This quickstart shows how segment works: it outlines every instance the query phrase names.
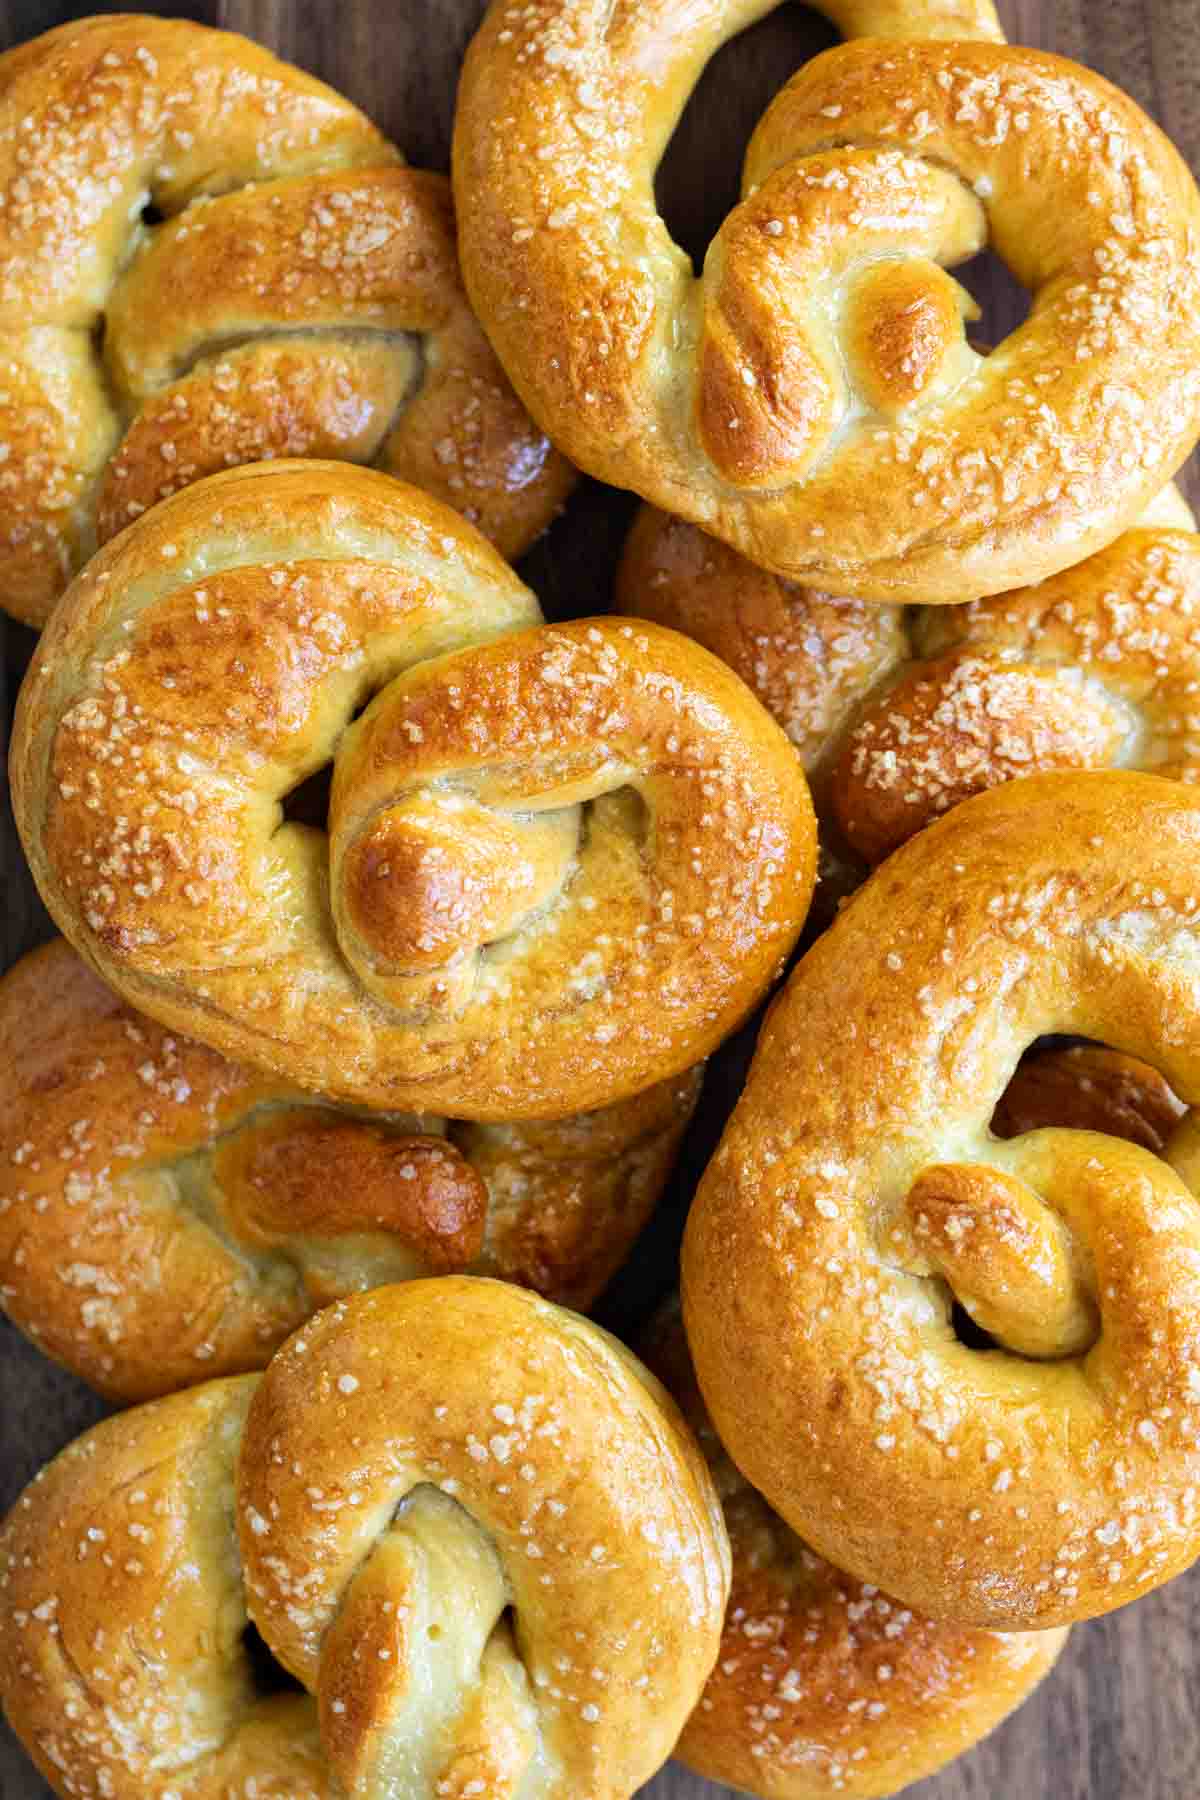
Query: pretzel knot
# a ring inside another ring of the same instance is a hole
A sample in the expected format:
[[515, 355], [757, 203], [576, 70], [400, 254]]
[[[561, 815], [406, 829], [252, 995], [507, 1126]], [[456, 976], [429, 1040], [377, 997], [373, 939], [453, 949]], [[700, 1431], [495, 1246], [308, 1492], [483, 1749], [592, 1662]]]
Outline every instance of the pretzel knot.
[[[628, 1796], [667, 1756], [715, 1656], [728, 1588], [728, 1554], [717, 1502], [703, 1460], [661, 1389], [615, 1340], [516, 1289], [455, 1279], [383, 1290], [329, 1310], [278, 1355], [252, 1404], [239, 1481], [239, 1530], [251, 1615], [278, 1659], [319, 1697], [322, 1735], [334, 1770], [348, 1792], [378, 1792], [405, 1771], [412, 1792], [457, 1796]], [[629, 1517], [629, 1492], [638, 1493], [637, 1518]]]
[[1081, 564], [1038, 586], [959, 608], [939, 608], [916, 616], [912, 633], [916, 659], [855, 723], [831, 773], [831, 798], [840, 827], [855, 850], [873, 862], [972, 792], [1038, 770], [1125, 765], [1193, 782], [1200, 774], [1200, 753], [1193, 702], [1200, 670], [1195, 621], [1200, 604], [1200, 537], [1193, 532], [1138, 529]]
[[1067, 1630], [999, 1633], [928, 1618], [834, 1568], [798, 1539], [742, 1477], [723, 1450], [699, 1395], [677, 1303], [671, 1301], [653, 1320], [639, 1351], [675, 1398], [706, 1456], [720, 1497], [731, 1547], [732, 1584], [720, 1654], [674, 1754], [696, 1773], [767, 1800], [877, 1800], [937, 1770], [970, 1747], [1024, 1699], [1052, 1666], [1066, 1642]]
[[[769, 1017], [747, 1089], [701, 1188], [684, 1243], [684, 1309], [700, 1382], [721, 1438], [746, 1476], [801, 1535], [835, 1563], [932, 1614], [1003, 1629], [1043, 1627], [1106, 1611], [1167, 1580], [1200, 1550], [1200, 1207], [1177, 1173], [1143, 1148], [1093, 1131], [1044, 1129], [1000, 1141], [988, 1123], [1024, 1048], [1045, 1031], [1080, 1033], [1155, 1065], [1186, 1103], [1200, 1093], [1197, 858], [1200, 803], [1181, 783], [1114, 772], [1032, 777], [969, 800], [884, 864], [810, 953]], [[985, 1351], [956, 1336], [953, 1301], [993, 1340]], [[926, 1532], [896, 1534], [896, 1517], [929, 1520]]]
[[[700, 1061], [760, 997], [797, 936], [812, 888], [815, 831], [805, 785], [787, 741], [740, 681], [706, 652], [668, 631], [607, 620], [543, 627], [534, 597], [477, 534], [437, 503], [378, 474], [331, 464], [293, 463], [227, 472], [165, 501], [94, 558], [44, 634], [14, 737], [15, 790], [33, 870], [66, 934], [140, 1011], [320, 1092], [363, 1103], [480, 1118], [563, 1115], [626, 1096]], [[284, 818], [285, 796], [332, 761], [329, 834]]]
[[660, 1195], [700, 1088], [696, 1069], [601, 1110], [548, 1123], [485, 1126], [421, 1115], [349, 1114], [170, 1032], [122, 1004], [60, 939], [22, 959], [0, 982], [0, 1040], [11, 1047], [0, 1076], [0, 1301], [3, 1311], [45, 1350], [113, 1400], [143, 1400], [198, 1381], [263, 1367], [288, 1334], [326, 1303], [381, 1284], [461, 1270], [516, 1281], [564, 1304], [588, 1308], [622, 1263]]
[[[815, 59], [776, 98], [748, 147], [742, 201], [717, 233], [699, 280], [667, 233], [653, 199], [653, 170], [689, 91], [715, 47], [763, 10], [752, 0], [728, 0], [681, 24], [667, 4], [630, 8], [549, 0], [525, 9], [496, 3], [468, 56], [456, 129], [455, 168], [467, 286], [520, 394], [577, 463], [698, 524], [776, 572], [866, 600], [955, 602], [1045, 577], [1115, 538], [1185, 457], [1200, 426], [1200, 199], [1182, 161], [1138, 108], [1101, 78], [1058, 57], [988, 42], [852, 42]], [[986, 358], [964, 336], [974, 305], [945, 271], [991, 242], [1035, 297], [1030, 318]]]
[[331, 90], [241, 38], [179, 21], [123, 18], [78, 21], [0, 58], [0, 431], [9, 451], [0, 478], [7, 522], [0, 538], [0, 605], [40, 625], [69, 577], [95, 547], [159, 499], [207, 473], [268, 457], [311, 454], [374, 464], [428, 489], [472, 519], [509, 555], [518, 554], [547, 523], [570, 486], [571, 472], [521, 409], [468, 306], [459, 275], [449, 186], [443, 177], [403, 168], [395, 151], [356, 109]]
[[870, 865], [971, 794], [1032, 773], [1118, 765], [1192, 781], [1200, 770], [1192, 699], [1200, 673], [1195, 623], [1200, 601], [1200, 537], [1183, 498], [1169, 486], [1117, 542], [1045, 582], [960, 606], [906, 609], [875, 606], [795, 586], [755, 566], [692, 526], [644, 507], [625, 546], [617, 587], [619, 609], [686, 632], [731, 664], [789, 733], [811, 782], [830, 854], [846, 848]]
[[[509, 1285], [453, 1277], [389, 1288], [328, 1310], [283, 1349], [269, 1373], [212, 1383], [109, 1419], [54, 1461], [17, 1505], [0, 1538], [0, 1696], [17, 1733], [61, 1792], [217, 1800], [233, 1792], [289, 1800], [393, 1794], [498, 1800], [626, 1800], [668, 1755], [716, 1655], [729, 1584], [728, 1545], [705, 1462], [667, 1395], [628, 1353], [595, 1327]], [[309, 1691], [263, 1691], [246, 1640], [250, 1618], [287, 1672]]]

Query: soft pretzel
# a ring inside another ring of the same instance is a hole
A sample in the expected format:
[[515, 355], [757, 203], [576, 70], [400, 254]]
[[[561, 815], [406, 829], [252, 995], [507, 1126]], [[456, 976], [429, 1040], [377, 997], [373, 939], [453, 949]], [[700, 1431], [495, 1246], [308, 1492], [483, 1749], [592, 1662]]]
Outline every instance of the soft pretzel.
[[1065, 1630], [1004, 1634], [931, 1620], [834, 1568], [799, 1540], [742, 1477], [722, 1449], [699, 1394], [677, 1305], [671, 1303], [655, 1319], [641, 1353], [678, 1402], [708, 1461], [722, 1504], [731, 1545], [733, 1578], [720, 1651], [698, 1706], [685, 1728], [674, 1754], [699, 1774], [769, 1800], [822, 1800], [840, 1794], [852, 1800], [875, 1800], [923, 1778], [969, 1748], [1021, 1703], [1055, 1663], [1066, 1639]]
[[[1200, 991], [1193, 972], [1200, 938], [1200, 798], [1176, 781], [1114, 772], [1031, 777], [968, 800], [881, 867], [804, 959], [767, 1019], [747, 1088], [701, 1185], [684, 1240], [683, 1297], [689, 1339], [712, 1420], [738, 1466], [800, 1535], [835, 1564], [934, 1615], [1001, 1629], [1044, 1627], [1107, 1611], [1170, 1578], [1200, 1551], [1200, 1206], [1179, 1175], [1140, 1146], [1090, 1132], [1048, 1129], [1001, 1141], [988, 1123], [1024, 1048], [1047, 1030], [1078, 1033], [1152, 1063], [1187, 1104], [1200, 1097]], [[957, 1298], [996, 1345], [983, 1351], [957, 1339], [950, 1304]]]
[[112, 1800], [224, 1800], [231, 1792], [264, 1800], [336, 1800], [311, 1698], [292, 1691], [263, 1692], [247, 1641], [248, 1616], [237, 1552], [234, 1494], [238, 1451], [257, 1375], [210, 1383], [109, 1418], [72, 1443], [24, 1490], [0, 1532], [0, 1703], [13, 1730], [52, 1788], [61, 1796], [105, 1796]]
[[[737, 1471], [716, 1437], [696, 1384], [676, 1303], [658, 1315], [640, 1351], [680, 1405], [712, 1468], [731, 1542], [733, 1581], [720, 1653], [701, 1700], [676, 1747], [676, 1756], [703, 1776], [773, 1800], [822, 1800], [833, 1795], [872, 1800], [928, 1775], [975, 1742], [1026, 1696], [1057, 1659], [1066, 1632], [996, 1633], [930, 1619], [834, 1568], [795, 1535]], [[1035, 1051], [1019, 1065], [992, 1118], [992, 1131], [1005, 1138], [1050, 1125], [1101, 1131], [1161, 1151], [1179, 1121], [1182, 1105], [1152, 1067], [1099, 1045]]]
[[127, 15], [77, 20], [0, 57], [0, 431], [6, 450], [0, 474], [0, 605], [37, 626], [89, 552], [155, 501], [207, 473], [271, 456], [311, 455], [374, 463], [451, 503], [513, 557], [547, 524], [571, 485], [571, 471], [521, 409], [468, 305], [459, 276], [449, 184], [443, 177], [402, 167], [396, 152], [355, 108], [333, 91], [241, 37], [182, 21]]
[[871, 865], [970, 793], [1041, 770], [1125, 765], [1192, 780], [1200, 767], [1191, 697], [1200, 674], [1200, 543], [1193, 516], [1177, 490], [1169, 487], [1115, 544], [1043, 583], [959, 607], [879, 607], [801, 587], [756, 567], [695, 527], [644, 507], [627, 541], [617, 581], [618, 608], [690, 634], [739, 672], [788, 733], [812, 783], [829, 850]]
[[[588, 1323], [505, 1284], [451, 1278], [387, 1289], [323, 1313], [282, 1351], [267, 1374], [212, 1383], [109, 1419], [64, 1452], [25, 1493], [0, 1536], [0, 1698], [20, 1739], [58, 1792], [134, 1800], [222, 1800], [233, 1792], [275, 1800], [466, 1799], [625, 1800], [665, 1757], [713, 1662], [728, 1588], [728, 1550], [707, 1468], [668, 1396], [627, 1352]], [[245, 1640], [248, 1618], [308, 1693], [259, 1694]]]
[[[494, 0], [466, 60], [456, 120], [454, 178], [466, 287], [518, 393], [578, 465], [696, 523], [780, 575], [872, 601], [957, 602], [1044, 578], [1116, 538], [1185, 458], [1200, 430], [1200, 198], [1181, 158], [1133, 102], [1094, 73], [1050, 54], [988, 42], [855, 41], [827, 52], [799, 72], [771, 105], [747, 150], [741, 204], [725, 219], [698, 278], [657, 214], [654, 169], [695, 82], [720, 45], [770, 8], [761, 0], [718, 0], [682, 10], [670, 0], [614, 8], [610, 0]], [[1034, 295], [1030, 318], [988, 357], [969, 346], [963, 329], [974, 303], [944, 271], [990, 243]], [[920, 8], [826, 8], [845, 27], [930, 36]]]
[[434, 1118], [352, 1115], [236, 1064], [130, 1010], [59, 940], [21, 960], [0, 982], [0, 1040], [9, 1050], [0, 1074], [0, 1305], [39, 1347], [114, 1401], [143, 1400], [201, 1380], [263, 1367], [284, 1338], [321, 1306], [356, 1290], [424, 1275], [466, 1270], [513, 1280], [580, 1309], [590, 1306], [623, 1261], [659, 1197], [700, 1087], [696, 1070], [600, 1111], [542, 1124], [466, 1125]]
[[729, 1586], [729, 1555], [719, 1505], [702, 1455], [665, 1391], [615, 1339], [518, 1288], [454, 1277], [379, 1290], [326, 1310], [275, 1357], [252, 1404], [239, 1476], [239, 1531], [251, 1617], [278, 1660], [319, 1698], [323, 1739], [336, 1775], [347, 1790], [576, 1800], [627, 1797], [666, 1759], [715, 1659]]
[[844, 836], [867, 861], [877, 861], [912, 833], [974, 791], [1040, 769], [1126, 766], [1194, 782], [1200, 774], [1200, 747], [1194, 701], [1200, 673], [1200, 537], [1191, 531], [1133, 530], [1083, 563], [1033, 588], [959, 608], [926, 609], [913, 623], [915, 661], [856, 721], [832, 775], [832, 804]]
[[[470, 526], [411, 487], [348, 465], [292, 462], [229, 471], [165, 500], [94, 557], [57, 609], [32, 662], [13, 728], [13, 796], [34, 877], [63, 932], [129, 1002], [172, 1028], [321, 1093], [373, 1106], [493, 1119], [565, 1115], [625, 1097], [698, 1063], [760, 997], [799, 932], [811, 891], [815, 832], [804, 780], [784, 736], [741, 682], [699, 646], [657, 627], [603, 619], [543, 627], [534, 597]], [[284, 796], [333, 761], [329, 834], [283, 820]]]

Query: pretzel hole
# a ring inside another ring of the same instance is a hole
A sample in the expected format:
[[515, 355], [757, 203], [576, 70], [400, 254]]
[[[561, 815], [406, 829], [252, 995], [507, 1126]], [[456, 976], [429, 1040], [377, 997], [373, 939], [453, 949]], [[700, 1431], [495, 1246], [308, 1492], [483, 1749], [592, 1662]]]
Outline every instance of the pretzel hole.
[[327, 826], [332, 778], [332, 764], [326, 764], [285, 793], [281, 803], [284, 823], [299, 824], [324, 830]]
[[979, 309], [979, 316], [972, 324], [967, 335], [974, 348], [984, 354], [999, 344], [1027, 320], [1032, 306], [1032, 295], [1014, 276], [1002, 258], [990, 246], [954, 269], [954, 278], [971, 295]]
[[951, 1325], [956, 1338], [964, 1347], [977, 1351], [986, 1351], [1000, 1348], [996, 1340], [976, 1322], [968, 1310], [957, 1300], [953, 1300], [951, 1312]]
[[242, 1633], [241, 1643], [247, 1662], [250, 1680], [257, 1696], [264, 1699], [286, 1692], [303, 1692], [302, 1686], [276, 1658], [253, 1623], [248, 1621]]
[[640, 848], [648, 842], [651, 824], [649, 808], [641, 792], [632, 786], [624, 786], [582, 803], [580, 817], [579, 856], [601, 830], [619, 831]]
[[713, 236], [740, 199], [742, 161], [748, 141], [772, 99], [805, 62], [841, 41], [836, 29], [807, 6], [782, 6], [723, 46], [711, 60], [689, 98], [659, 164], [655, 182], [656, 204], [673, 238], [689, 255], [698, 269]]
[[[283, 823], [292, 823], [327, 830], [334, 763], [328, 761], [283, 793], [279, 801]], [[347, 729], [359, 718], [369, 704], [371, 696], [367, 695], [354, 708], [347, 721]]]
[[1059, 1037], [1041, 1039], [1025, 1053], [995, 1108], [990, 1125], [994, 1135], [1005, 1139], [1048, 1127], [1096, 1131], [1133, 1143], [1162, 1156], [1187, 1108], [1155, 1068], [1106, 1045], [1088, 1039]]

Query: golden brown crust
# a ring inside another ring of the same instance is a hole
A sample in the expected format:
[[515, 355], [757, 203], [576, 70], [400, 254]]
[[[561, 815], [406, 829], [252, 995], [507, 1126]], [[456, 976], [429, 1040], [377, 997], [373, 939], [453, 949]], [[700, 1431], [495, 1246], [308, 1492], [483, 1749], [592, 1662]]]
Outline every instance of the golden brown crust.
[[256, 1376], [208, 1384], [106, 1420], [65, 1449], [24, 1492], [0, 1532], [0, 1702], [11, 1726], [47, 1781], [62, 1796], [106, 1796], [115, 1800], [224, 1800], [229, 1793], [256, 1794], [267, 1800], [334, 1800], [335, 1791], [319, 1742], [316, 1709], [308, 1695], [259, 1692], [242, 1636], [249, 1619], [240, 1575], [234, 1514], [237, 1453]]
[[648, 618], [693, 637], [731, 666], [757, 694], [795, 746], [822, 811], [829, 764], [864, 697], [893, 673], [910, 653], [904, 610], [835, 596], [799, 586], [765, 571], [687, 522], [646, 507], [640, 508], [623, 550], [615, 590], [615, 608], [625, 615]]
[[809, 773], [830, 849], [872, 864], [969, 795], [1017, 777], [1060, 769], [1130, 766], [1191, 780], [1199, 767], [1191, 697], [1200, 673], [1200, 537], [1179, 494], [1168, 488], [1135, 528], [1106, 549], [1043, 583], [959, 607], [878, 608], [795, 586], [758, 568], [682, 521], [643, 508], [627, 541], [617, 582], [617, 607], [685, 631], [731, 663], [785, 727]]
[[[745, 1475], [822, 1555], [929, 1613], [1002, 1629], [1044, 1627], [1104, 1612], [1169, 1579], [1200, 1547], [1196, 1410], [1200, 1396], [1200, 1205], [1167, 1163], [1116, 1137], [1053, 1128], [1002, 1141], [989, 1130], [994, 1109], [1024, 1048], [1047, 1030], [1076, 1032], [1153, 1064], [1186, 1103], [1200, 1097], [1197, 864], [1200, 806], [1188, 787], [1145, 775], [1110, 772], [1034, 777], [969, 800], [878, 869], [807, 956], [768, 1016], [746, 1091], [701, 1185], [684, 1240], [683, 1293], [689, 1340], [714, 1424]], [[915, 1269], [910, 1194], [929, 1169], [952, 1162], [957, 1246], [974, 1283], [1006, 1270], [986, 1291], [995, 1350], [958, 1341], [951, 1316], [954, 1276]], [[1022, 1207], [1065, 1245], [1048, 1291], [1040, 1255], [1025, 1265], [1004, 1214], [1017, 1183]], [[1063, 1310], [1051, 1360], [1032, 1360], [1020, 1350], [1053, 1306]], [[1071, 1293], [1098, 1312], [1099, 1336], [1080, 1352]], [[925, 1529], [896, 1536], [895, 1518], [921, 1518]]]
[[[479, 1118], [552, 1117], [609, 1104], [695, 1065], [750, 1011], [797, 938], [811, 892], [816, 837], [805, 783], [784, 736], [742, 683], [698, 645], [659, 628], [604, 619], [541, 627], [535, 598], [469, 525], [414, 489], [348, 465], [291, 462], [227, 472], [164, 501], [96, 555], [55, 614], [33, 660], [13, 731], [13, 796], [30, 865], [48, 906], [71, 941], [140, 1011], [318, 1092], [358, 1103]], [[443, 876], [429, 857], [452, 852], [471, 873], [478, 808], [515, 836], [541, 873], [494, 943], [472, 934], [446, 966], [431, 966], [419, 940], [442, 929]], [[362, 906], [362, 850], [386, 814], [388, 842], [411, 829], [413, 856], [397, 863], [404, 895], [420, 900], [422, 931], [393, 934], [395, 908]], [[286, 794], [333, 761], [330, 837], [281, 816]], [[566, 840], [568, 855], [532, 856], [547, 831]]]
[[916, 269], [898, 261], [870, 264], [848, 292], [846, 318], [847, 352], [857, 368], [865, 399], [878, 413], [893, 416], [931, 393], [936, 383], [953, 380], [955, 358], [962, 337], [962, 319], [977, 317], [978, 309], [967, 293], [937, 266]]
[[[482, 1249], [488, 1197], [482, 1183], [449, 1145], [433, 1137], [390, 1137], [356, 1121], [290, 1112], [251, 1126], [215, 1148], [212, 1167], [230, 1229], [249, 1250], [265, 1250], [294, 1237], [344, 1237], [363, 1225], [363, 1204], [368, 1195], [372, 1228], [401, 1240], [430, 1275], [466, 1269]], [[340, 1297], [337, 1291], [319, 1294], [321, 1303]]]
[[872, 866], [939, 815], [976, 793], [1035, 772], [1106, 767], [1125, 763], [1133, 734], [1128, 709], [1098, 683], [1088, 683], [1077, 664], [1019, 665], [994, 656], [963, 653], [916, 664], [854, 727], [831, 776], [831, 805], [842, 831], [856, 853]]
[[[370, 463], [426, 488], [478, 525], [506, 555], [517, 556], [547, 524], [569, 492], [574, 474], [523, 412], [468, 305], [459, 273], [449, 183], [441, 176], [399, 167], [397, 153], [347, 100], [242, 38], [186, 22], [132, 15], [76, 21], [0, 58], [0, 366], [4, 373], [0, 428], [9, 450], [0, 479], [6, 522], [0, 541], [0, 605], [37, 626], [92, 548], [164, 496], [224, 467], [273, 457], [311, 455]], [[139, 218], [146, 194], [166, 217], [149, 228]], [[103, 325], [102, 360], [89, 346]], [[26, 144], [39, 145], [32, 174]]]
[[[699, 1693], [716, 1651], [729, 1582], [728, 1547], [706, 1465], [668, 1396], [628, 1353], [593, 1326], [510, 1286], [452, 1278], [388, 1289], [327, 1311], [282, 1351], [269, 1375], [211, 1383], [110, 1419], [66, 1449], [24, 1493], [0, 1533], [0, 1701], [22, 1742], [59, 1793], [136, 1800], [224, 1800], [231, 1794], [314, 1800], [351, 1792], [626, 1800], [664, 1758]], [[303, 1677], [308, 1693], [260, 1693], [244, 1636], [249, 1611], [275, 1657]], [[386, 1774], [402, 1759], [407, 1779], [389, 1786]]]
[[143, 1400], [210, 1377], [263, 1367], [276, 1347], [320, 1306], [374, 1284], [467, 1269], [518, 1282], [565, 1304], [587, 1308], [616, 1272], [658, 1200], [700, 1088], [697, 1069], [602, 1111], [541, 1125], [473, 1126], [427, 1118], [365, 1118], [338, 1113], [318, 1099], [232, 1063], [127, 1008], [61, 940], [25, 957], [0, 982], [0, 1041], [13, 1048], [0, 1072], [0, 1303], [42, 1349], [115, 1401]]
[[673, 1166], [679, 1146], [700, 1095], [702, 1069], [694, 1069], [605, 1109], [552, 1121], [511, 1124], [454, 1124], [450, 1137], [485, 1181], [488, 1191], [488, 1231], [476, 1271], [518, 1282], [561, 1304], [585, 1311], [616, 1273], [652, 1213]]
[[739, 1474], [716, 1437], [695, 1381], [677, 1305], [670, 1305], [656, 1318], [642, 1352], [683, 1410], [712, 1469], [730, 1538], [733, 1579], [720, 1652], [698, 1707], [689, 1720], [674, 1754], [700, 1774], [770, 1800], [821, 1800], [834, 1795], [873, 1800], [931, 1774], [979, 1740], [1021, 1702], [1054, 1664], [1066, 1640], [1066, 1631], [1000, 1634], [928, 1619], [831, 1566], [799, 1540]]
[[1084, 1355], [1097, 1337], [1098, 1313], [1094, 1298], [1095, 1269], [1086, 1249], [1029, 1183], [1000, 1169], [963, 1162], [944, 1162], [923, 1167], [906, 1194], [889, 1237], [889, 1251], [896, 1266], [925, 1279], [939, 1277], [977, 1326], [1008, 1350], [1024, 1357], [1052, 1359]]
[[[376, 1291], [325, 1311], [277, 1355], [253, 1400], [239, 1470], [239, 1521], [247, 1590], [255, 1623], [282, 1663], [320, 1697], [325, 1740], [336, 1773], [380, 1785], [396, 1739], [430, 1791], [465, 1795], [478, 1706], [502, 1725], [489, 1748], [515, 1754], [487, 1793], [624, 1800], [665, 1760], [715, 1657], [729, 1580], [727, 1545], [707, 1467], [671, 1401], [635, 1359], [598, 1329], [512, 1286], [453, 1277]], [[464, 1689], [460, 1668], [481, 1671], [475, 1703], [463, 1717]], [[363, 1641], [391, 1654], [354, 1657]]]
[[842, 830], [860, 852], [873, 861], [968, 794], [1035, 770], [1125, 765], [1193, 781], [1200, 768], [1192, 699], [1200, 672], [1200, 537], [1190, 531], [1139, 528], [1126, 533], [1114, 545], [1048, 581], [986, 602], [918, 613], [911, 629], [916, 662], [898, 685], [869, 704], [846, 740], [833, 777], [833, 804]]
[[[653, 170], [691, 89], [718, 46], [763, 12], [761, 0], [709, 0], [682, 13], [667, 0], [635, 7], [547, 0], [520, 9], [496, 0], [467, 55], [456, 118], [454, 172], [466, 286], [519, 394], [577, 464], [682, 516], [789, 579], [875, 601], [947, 604], [1041, 580], [1115, 539], [1184, 459], [1200, 427], [1199, 197], [1183, 161], [1134, 103], [1097, 75], [1054, 55], [992, 42], [930, 42], [944, 21], [920, 8], [835, 9], [846, 30], [877, 24], [906, 41], [852, 41], [812, 61], [781, 91], [757, 129], [745, 162], [742, 199], [710, 246], [701, 280], [670, 238], [653, 202]], [[950, 316], [940, 267], [968, 258], [990, 240], [1036, 297], [1031, 317], [989, 356], [979, 355]], [[920, 392], [906, 405], [892, 331], [876, 312], [865, 366], [849, 300], [867, 265], [891, 259], [910, 266], [893, 299], [937, 317]]]

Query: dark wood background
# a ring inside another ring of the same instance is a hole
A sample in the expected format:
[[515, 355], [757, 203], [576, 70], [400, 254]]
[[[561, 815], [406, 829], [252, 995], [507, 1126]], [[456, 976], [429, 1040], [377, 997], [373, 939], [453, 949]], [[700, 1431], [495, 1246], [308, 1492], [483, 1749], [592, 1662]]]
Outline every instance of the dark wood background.
[[[1118, 1616], [1078, 1629], [1059, 1668], [1033, 1701], [977, 1751], [919, 1789], [922, 1800], [1187, 1800], [1200, 1795], [1200, 1635], [1193, 1632], [1190, 1607], [1200, 1596], [1199, 1571]], [[483, 0], [211, 0], [198, 4], [160, 4], [155, 10], [244, 31], [325, 78], [363, 106], [417, 164], [446, 169], [458, 66]], [[742, 146], [767, 100], [806, 56], [834, 41], [834, 32], [807, 8], [785, 6], [722, 53], [705, 76], [674, 139], [660, 177], [661, 205], [678, 239], [697, 255], [735, 198]], [[1157, 118], [1200, 170], [1200, 0], [998, 0], [1010, 38], [1077, 57], [1124, 86]], [[41, 1463], [100, 1413], [101, 1407], [79, 1384], [41, 1359], [0, 1321], [0, 1511]], [[552, 617], [605, 610], [617, 551], [632, 510], [628, 498], [586, 483], [564, 516], [522, 567]], [[671, 1197], [607, 1304], [604, 1320], [629, 1336], [673, 1275], [673, 1252], [686, 1201], [737, 1086], [745, 1041], [720, 1058]], [[50, 934], [4, 807], [0, 815], [1, 967]], [[0, 0], [0, 49], [77, 15], [120, 7]], [[987, 258], [966, 277], [986, 306], [983, 334], [995, 341], [1019, 314], [1021, 298]], [[1, 1800], [42, 1800], [48, 1792], [0, 1724]], [[650, 1800], [715, 1800], [725, 1791], [671, 1766], [643, 1791]], [[10, 624], [4, 630], [5, 730], [33, 637]], [[1200, 481], [1193, 466], [1187, 483], [1194, 503], [1200, 504]]]

